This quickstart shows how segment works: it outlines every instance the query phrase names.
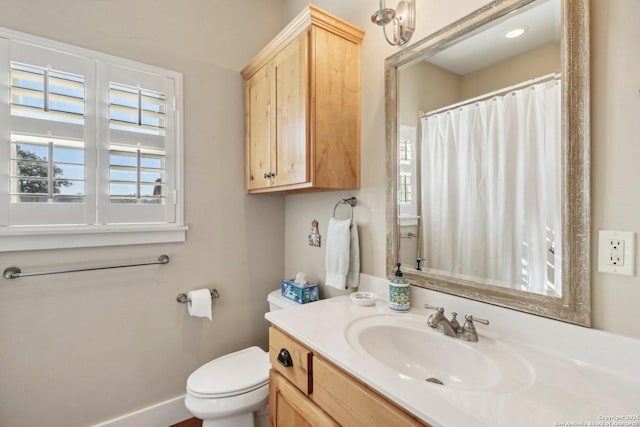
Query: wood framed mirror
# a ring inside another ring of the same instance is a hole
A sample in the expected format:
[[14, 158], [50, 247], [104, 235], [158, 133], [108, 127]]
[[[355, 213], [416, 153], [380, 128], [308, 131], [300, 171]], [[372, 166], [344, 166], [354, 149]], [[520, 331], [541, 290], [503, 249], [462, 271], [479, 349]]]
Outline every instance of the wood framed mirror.
[[[405, 277], [414, 285], [589, 327], [591, 322], [590, 278], [589, 83], [588, 0], [502, 0], [493, 2], [388, 58], [385, 63], [387, 166], [387, 274], [392, 277], [397, 262], [402, 262]], [[504, 38], [515, 27], [525, 32], [520, 38]]]

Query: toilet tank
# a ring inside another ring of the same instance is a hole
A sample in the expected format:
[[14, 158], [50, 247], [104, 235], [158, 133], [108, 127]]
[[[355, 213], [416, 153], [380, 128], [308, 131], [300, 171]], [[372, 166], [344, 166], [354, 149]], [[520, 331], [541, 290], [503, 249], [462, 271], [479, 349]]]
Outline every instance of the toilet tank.
[[300, 306], [301, 305], [291, 300], [284, 297], [280, 288], [273, 291], [268, 294], [269, 311], [274, 311], [290, 307]]

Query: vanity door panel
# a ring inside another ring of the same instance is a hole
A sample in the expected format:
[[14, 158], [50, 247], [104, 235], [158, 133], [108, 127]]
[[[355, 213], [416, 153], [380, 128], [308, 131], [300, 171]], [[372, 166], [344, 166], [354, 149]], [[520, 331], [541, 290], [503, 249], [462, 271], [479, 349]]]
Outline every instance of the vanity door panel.
[[322, 358], [316, 355], [314, 359], [313, 392], [311, 398], [315, 402], [336, 420], [340, 425], [352, 427], [390, 426], [397, 427], [404, 427], [429, 426], [401, 409], [376, 392], [366, 386]]
[[339, 425], [294, 386], [281, 375], [271, 369], [270, 376], [270, 384], [269, 403], [270, 409], [269, 418], [270, 426], [275, 427], [339, 427]]

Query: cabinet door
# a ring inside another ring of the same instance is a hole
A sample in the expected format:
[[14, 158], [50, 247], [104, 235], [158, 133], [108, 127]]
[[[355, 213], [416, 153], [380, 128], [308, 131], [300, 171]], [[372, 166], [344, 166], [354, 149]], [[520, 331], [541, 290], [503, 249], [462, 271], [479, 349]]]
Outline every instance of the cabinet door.
[[277, 186], [302, 183], [309, 181], [308, 114], [308, 32], [304, 32], [279, 52], [273, 60], [273, 69], [275, 84], [275, 102], [276, 106], [275, 131], [275, 138], [276, 144], [272, 145], [271, 162], [272, 172], [276, 174], [273, 179], [273, 185]]
[[313, 355], [313, 389], [312, 400], [343, 426], [354, 427], [392, 426], [397, 427], [424, 427], [428, 425], [400, 408], [396, 405], [320, 357]]
[[333, 32], [314, 27], [311, 31], [312, 61], [313, 66], [311, 86], [311, 97], [314, 101], [310, 123], [312, 150], [315, 161], [312, 178], [317, 187], [337, 189], [359, 188], [360, 184], [360, 45], [350, 40], [345, 39]]
[[269, 396], [269, 422], [271, 427], [306, 427], [310, 426], [317, 427], [338, 427], [339, 425], [282, 376], [273, 370], [270, 371]]
[[271, 112], [271, 84], [269, 67], [265, 66], [250, 78], [246, 84], [246, 113], [247, 133], [246, 138], [247, 186], [248, 190], [269, 187], [271, 182], [270, 178], [265, 178], [265, 174], [270, 173], [270, 162], [272, 134], [272, 124], [273, 118]]

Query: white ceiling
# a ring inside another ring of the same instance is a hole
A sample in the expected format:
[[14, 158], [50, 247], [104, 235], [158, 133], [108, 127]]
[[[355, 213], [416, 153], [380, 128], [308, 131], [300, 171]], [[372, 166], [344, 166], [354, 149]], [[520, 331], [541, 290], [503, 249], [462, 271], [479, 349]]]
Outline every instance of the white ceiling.
[[[492, 22], [489, 27], [444, 50], [426, 59], [426, 61], [453, 72], [462, 75], [485, 67], [531, 49], [553, 41], [558, 42], [561, 38], [561, 5], [560, 0], [539, 0], [529, 7], [511, 13], [498, 22]], [[513, 39], [508, 39], [503, 36], [513, 28], [519, 26], [528, 26], [528, 31], [523, 35]]]

